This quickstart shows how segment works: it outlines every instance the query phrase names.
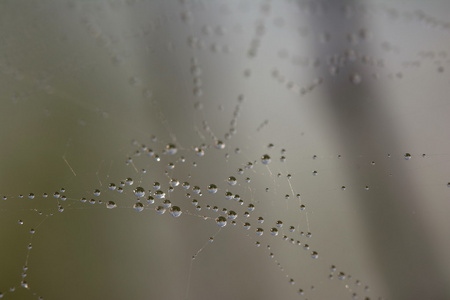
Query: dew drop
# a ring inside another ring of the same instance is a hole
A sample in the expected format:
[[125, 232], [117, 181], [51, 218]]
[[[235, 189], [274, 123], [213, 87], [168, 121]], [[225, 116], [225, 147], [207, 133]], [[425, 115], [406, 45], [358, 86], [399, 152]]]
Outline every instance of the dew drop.
[[229, 219], [233, 220], [237, 218], [237, 213], [231, 210], [229, 212], [228, 210], [227, 216], [228, 214], [228, 219]]
[[413, 156], [409, 153], [405, 153], [404, 156], [404, 157], [406, 160], [410, 160], [412, 157]]
[[201, 190], [199, 186], [194, 186], [192, 189], [192, 191], [196, 194], [200, 194], [201, 192]]
[[170, 209], [170, 214], [174, 217], [179, 217], [182, 213], [181, 208], [177, 206], [172, 206]]
[[172, 205], [170, 200], [167, 199], [163, 201], [163, 206], [166, 208], [170, 208], [171, 206]]
[[228, 184], [233, 186], [237, 184], [237, 181], [235, 177], [231, 176], [227, 179]]
[[106, 207], [109, 209], [112, 209], [117, 207], [116, 203], [113, 201], [109, 201], [106, 203]]
[[171, 183], [169, 184], [173, 187], [177, 187], [179, 185], [179, 181], [173, 178], [172, 178], [169, 183]]
[[317, 259], [318, 257], [318, 253], [316, 251], [312, 251], [311, 256], [313, 259]]
[[142, 203], [140, 202], [136, 202], [133, 206], [134, 209], [138, 212], [142, 212], [144, 209], [144, 207]]
[[165, 197], [165, 193], [163, 191], [159, 190], [155, 192], [154, 195], [156, 198], [161, 199]]
[[268, 154], [264, 154], [263, 156], [262, 154], [261, 161], [263, 164], [269, 164], [271, 161], [271, 159], [269, 155]]
[[222, 227], [226, 226], [227, 222], [227, 219], [225, 217], [221, 216], [217, 217], [215, 220], [216, 224], [220, 227]]
[[165, 149], [168, 154], [172, 155], [176, 154], [178, 150], [176, 146], [177, 145], [171, 144], [167, 144]]
[[262, 228], [257, 228], [256, 230], [256, 234], [259, 236], [263, 235], [264, 231]]
[[159, 214], [164, 214], [166, 212], [166, 208], [162, 206], [157, 206], [155, 209], [155, 211]]
[[224, 149], [225, 147], [225, 143], [221, 142], [223, 141], [217, 140], [215, 143], [215, 147], [218, 149]]
[[143, 197], [144, 197], [145, 193], [145, 191], [143, 187], [136, 187], [134, 190], [134, 192], [135, 196], [140, 198]]

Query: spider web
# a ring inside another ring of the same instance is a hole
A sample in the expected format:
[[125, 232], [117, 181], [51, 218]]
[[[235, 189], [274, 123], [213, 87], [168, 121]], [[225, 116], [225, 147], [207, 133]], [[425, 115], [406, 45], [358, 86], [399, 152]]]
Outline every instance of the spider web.
[[[408, 8], [377, 2], [354, 4], [301, 1], [224, 2], [220, 1], [100, 1], [93, 3], [70, 1], [19, 4], [7, 1], [2, 4], [0, 60], [3, 110], [1, 179], [0, 226], [3, 247], [0, 253], [0, 290], [4, 299], [132, 299], [153, 298], [176, 299], [353, 299], [445, 299], [450, 293], [444, 284], [450, 277], [447, 259], [450, 242], [446, 235], [448, 199], [448, 80], [447, 5], [410, 3]], [[423, 42], [407, 35], [413, 31]]]

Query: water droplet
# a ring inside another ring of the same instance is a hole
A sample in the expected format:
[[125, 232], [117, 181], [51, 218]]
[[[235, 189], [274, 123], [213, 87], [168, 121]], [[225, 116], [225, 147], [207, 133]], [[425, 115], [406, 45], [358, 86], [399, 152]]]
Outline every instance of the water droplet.
[[143, 197], [144, 197], [145, 193], [145, 191], [143, 187], [136, 187], [134, 190], [134, 192], [135, 196], [140, 198]]
[[159, 190], [155, 192], [154, 195], [156, 198], [161, 199], [165, 197], [165, 193], [163, 191]]
[[257, 222], [262, 224], [264, 221], [263, 217], [258, 217], [257, 221], [259, 221]]
[[257, 228], [256, 230], [256, 234], [259, 236], [263, 235], [264, 231], [262, 228]]
[[114, 183], [110, 183], [108, 186], [109, 189], [111, 190], [115, 190], [116, 189], [116, 185]]
[[170, 200], [167, 199], [163, 201], [163, 206], [166, 208], [170, 208], [171, 206], [172, 205]]
[[346, 278], [345, 273], [341, 272], [340, 272], [338, 276], [338, 277], [340, 280], [344, 280]]
[[318, 257], [318, 253], [316, 251], [312, 251], [311, 256], [313, 259], [317, 259]]
[[229, 191], [225, 193], [225, 198], [226, 200], [230, 200], [233, 199], [234, 195], [230, 192]]
[[195, 147], [194, 150], [197, 156], [201, 157], [204, 156], [205, 152], [204, 149], [197, 147]]
[[249, 204], [247, 210], [248, 208], [248, 211], [252, 212], [253, 210], [254, 212], [255, 208], [254, 204]]
[[147, 198], [147, 203], [152, 204], [155, 202], [154, 199], [154, 197], [149, 195]]
[[223, 227], [226, 226], [227, 222], [227, 219], [225, 217], [221, 216], [220, 216], [215, 219], [216, 223], [219, 227]]
[[228, 219], [229, 219], [233, 220], [237, 218], [237, 213], [233, 211], [229, 210], [227, 214], [228, 214]]
[[405, 152], [404, 157], [406, 160], [410, 160], [412, 157], [410, 153], [406, 153]]
[[271, 161], [271, 159], [269, 155], [268, 154], [264, 154], [263, 156], [262, 154], [261, 161], [263, 164], [269, 164]]
[[247, 222], [246, 221], [243, 225], [245, 229], [249, 230], [251, 228], [251, 224]]
[[196, 194], [200, 194], [201, 192], [201, 190], [199, 186], [194, 186], [192, 189], [192, 191]]
[[28, 196], [29, 199], [34, 199], [35, 197], [36, 196], [32, 193], [31, 192]]
[[95, 196], [100, 196], [101, 193], [100, 190], [96, 189], [96, 191], [95, 189], [93, 193], [94, 195]]
[[172, 206], [170, 209], [170, 214], [174, 217], [179, 217], [182, 213], [181, 208], [177, 206]]
[[168, 144], [165, 149], [168, 154], [172, 155], [176, 154], [178, 150], [176, 146], [177, 145], [172, 144]]
[[216, 193], [218, 190], [217, 186], [214, 184], [210, 184], [207, 188], [208, 192], [211, 193]]
[[56, 192], [53, 194], [54, 198], [59, 198], [60, 197], [60, 193], [58, 192]]
[[278, 235], [278, 229], [276, 228], [271, 228], [270, 231], [271, 235], [276, 236]]
[[127, 178], [125, 181], [126, 184], [128, 185], [132, 185], [134, 182], [132, 178]]
[[221, 142], [223, 141], [217, 140], [215, 143], [215, 147], [218, 149], [224, 149], [225, 147], [225, 143]]
[[29, 289], [29, 286], [27, 282], [25, 281], [21, 281], [21, 286], [26, 289]]
[[294, 285], [295, 283], [294, 279], [291, 278], [289, 281], [290, 286], [291, 285]]
[[109, 201], [106, 203], [106, 207], [109, 209], [112, 209], [117, 207], [116, 203], [113, 201]]
[[280, 220], [279, 219], [276, 223], [276, 226], [279, 228], [283, 227], [283, 222]]
[[173, 178], [172, 178], [169, 183], [171, 183], [169, 184], [173, 187], [177, 187], [179, 185], [179, 181]]
[[189, 189], [190, 188], [190, 184], [187, 182], [183, 182], [182, 186], [184, 190], [185, 189]]
[[319, 173], [316, 171], [314, 171], [312, 172], [313, 176], [315, 176]]
[[237, 183], [237, 181], [235, 177], [231, 176], [227, 179], [228, 184], [234, 186], [232, 185], [236, 185]]
[[144, 209], [144, 207], [142, 203], [140, 202], [136, 202], [133, 206], [134, 209], [138, 212], [142, 212]]
[[157, 206], [155, 209], [155, 211], [159, 214], [164, 214], [166, 212], [166, 208], [165, 208], [162, 206]]

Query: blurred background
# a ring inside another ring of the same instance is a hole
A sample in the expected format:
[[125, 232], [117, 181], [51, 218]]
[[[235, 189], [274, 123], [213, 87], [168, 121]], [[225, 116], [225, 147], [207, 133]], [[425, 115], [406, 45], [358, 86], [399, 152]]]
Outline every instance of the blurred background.
[[[450, 1], [226, 1], [210, 0], [161, 1], [106, 0], [102, 1], [4, 1], [0, 2], [0, 122], [0, 193], [4, 200], [0, 200], [0, 291], [4, 299], [429, 299], [450, 299], [449, 183], [450, 179], [449, 99]], [[180, 218], [154, 211], [165, 199], [182, 209]], [[227, 217], [231, 209], [239, 216], [221, 229], [214, 220], [221, 215]], [[157, 199], [153, 182], [159, 182], [166, 198]], [[133, 190], [141, 185], [147, 193], [138, 199]], [[266, 166], [260, 159], [265, 153], [272, 159]], [[210, 184], [217, 185], [217, 193], [207, 192]], [[231, 175], [238, 180], [235, 186], [226, 181]], [[143, 212], [134, 210], [136, 203], [143, 203]], [[170, 155], [169, 144], [175, 145], [177, 152]], [[265, 230], [261, 237], [255, 233], [256, 227]], [[278, 228], [279, 235], [270, 235], [271, 228]], [[227, 201], [225, 192], [238, 195]], [[109, 200], [118, 207], [107, 210]], [[242, 224], [251, 223], [249, 231]]]

